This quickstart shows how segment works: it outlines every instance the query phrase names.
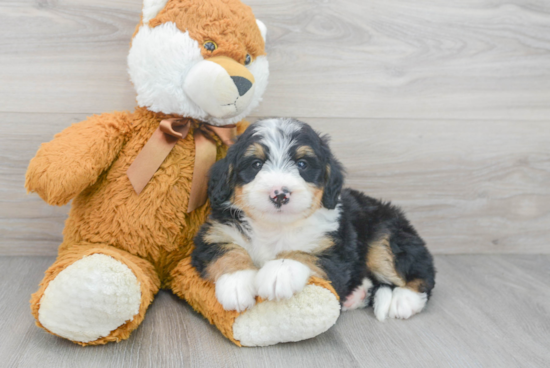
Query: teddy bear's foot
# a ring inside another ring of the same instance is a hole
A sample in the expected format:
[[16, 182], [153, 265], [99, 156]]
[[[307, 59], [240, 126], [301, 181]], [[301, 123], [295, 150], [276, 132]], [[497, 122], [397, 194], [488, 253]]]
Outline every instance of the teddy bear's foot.
[[340, 303], [334, 294], [326, 288], [318, 285], [311, 284], [304, 287], [302, 291], [289, 299], [278, 301], [264, 301], [238, 316], [233, 324], [233, 334], [235, 339], [239, 340], [242, 346], [266, 346], [284, 342], [294, 342], [312, 338], [328, 330], [336, 321], [340, 313]]
[[92, 246], [73, 246], [49, 268], [38, 292], [34, 294], [31, 300], [31, 308], [39, 326], [56, 335], [66, 338], [82, 345], [101, 344], [111, 341], [119, 341], [127, 337], [142, 321], [146, 310], [159, 288], [159, 282], [152, 265], [145, 261], [113, 247], [96, 245]]
[[225, 310], [221, 303], [217, 300], [214, 284], [200, 277], [196, 269], [192, 267], [190, 257], [182, 260], [172, 272], [172, 289], [174, 293], [187, 301], [194, 309], [200, 313], [219, 329], [222, 334], [239, 346], [265, 346], [285, 342], [298, 341], [314, 337], [328, 330], [336, 321], [340, 313], [340, 303], [336, 293], [328, 281], [315, 277], [311, 277], [308, 284], [300, 292], [288, 299], [277, 301], [266, 301], [259, 298], [254, 306], [241, 313], [234, 310]]
[[93, 254], [74, 263], [59, 273], [48, 285], [41, 300], [38, 314], [40, 323], [47, 329], [57, 335], [74, 341], [87, 343], [109, 335], [115, 329], [132, 319], [138, 313], [141, 302], [141, 294], [139, 282], [131, 270], [124, 264], [104, 254]]

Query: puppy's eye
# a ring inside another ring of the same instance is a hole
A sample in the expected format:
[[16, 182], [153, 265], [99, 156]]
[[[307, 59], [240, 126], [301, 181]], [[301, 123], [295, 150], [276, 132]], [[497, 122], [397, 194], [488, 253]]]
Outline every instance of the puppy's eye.
[[251, 165], [253, 169], [258, 170], [260, 170], [262, 168], [263, 164], [264, 163], [260, 160], [257, 160], [253, 161]]
[[306, 169], [308, 166], [308, 164], [306, 160], [299, 160], [297, 163], [298, 168], [302, 170]]
[[204, 41], [203, 47], [207, 50], [211, 52], [215, 51], [218, 47], [216, 43], [213, 41], [206, 41], [205, 43]]
[[250, 54], [247, 54], [245, 60], [245, 65], [249, 65], [251, 61], [251, 57]]

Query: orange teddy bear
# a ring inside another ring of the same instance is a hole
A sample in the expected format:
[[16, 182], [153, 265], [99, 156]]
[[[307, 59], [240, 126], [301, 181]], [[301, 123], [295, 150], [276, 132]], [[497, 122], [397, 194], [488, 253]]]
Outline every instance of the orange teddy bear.
[[242, 119], [259, 103], [267, 85], [268, 63], [265, 54], [265, 26], [255, 18], [250, 8], [235, 0], [144, 0], [142, 18], [134, 35], [128, 59], [128, 69], [137, 93], [138, 106], [134, 112], [117, 112], [93, 116], [64, 130], [50, 142], [43, 144], [29, 165], [26, 180], [27, 191], [38, 193], [50, 205], [64, 205], [74, 198], [57, 259], [47, 271], [38, 291], [32, 296], [31, 307], [38, 326], [81, 345], [95, 345], [125, 339], [143, 321], [147, 308], [160, 288], [170, 289], [217, 326], [224, 335], [238, 345], [255, 346], [310, 338], [327, 330], [338, 318], [340, 306], [335, 292], [327, 282], [314, 278], [301, 293], [286, 301], [265, 301], [242, 313], [224, 310], [215, 297], [214, 285], [202, 279], [190, 263], [194, 235], [208, 215], [209, 206], [205, 196], [206, 172], [211, 164], [225, 155], [231, 136], [249, 125]]

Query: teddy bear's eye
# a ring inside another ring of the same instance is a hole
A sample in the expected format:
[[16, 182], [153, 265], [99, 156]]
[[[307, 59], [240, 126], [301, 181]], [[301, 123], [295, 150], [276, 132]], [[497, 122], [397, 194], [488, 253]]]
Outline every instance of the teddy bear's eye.
[[211, 52], [215, 51], [218, 47], [216, 43], [212, 41], [206, 41], [205, 43], [204, 41], [203, 47], [207, 50]]
[[248, 54], [247, 53], [245, 60], [245, 65], [249, 65], [251, 61], [251, 56]]

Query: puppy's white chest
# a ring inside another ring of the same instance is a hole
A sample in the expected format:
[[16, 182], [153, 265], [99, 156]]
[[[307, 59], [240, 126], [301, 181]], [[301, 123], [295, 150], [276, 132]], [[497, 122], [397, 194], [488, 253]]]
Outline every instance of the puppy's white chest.
[[298, 231], [290, 231], [281, 229], [280, 231], [272, 231], [257, 233], [251, 240], [249, 252], [253, 261], [258, 267], [262, 267], [267, 262], [276, 258], [279, 253], [291, 251], [311, 251], [314, 246], [314, 239], [307, 240]]
[[257, 267], [261, 267], [267, 262], [274, 259], [282, 252], [299, 251], [309, 253], [315, 251], [328, 233], [337, 230], [338, 226], [339, 211], [322, 209], [307, 219], [298, 223], [289, 225], [268, 227], [252, 223], [251, 230], [249, 234], [250, 240], [245, 247]]

